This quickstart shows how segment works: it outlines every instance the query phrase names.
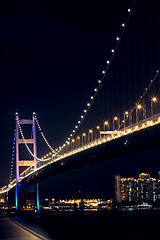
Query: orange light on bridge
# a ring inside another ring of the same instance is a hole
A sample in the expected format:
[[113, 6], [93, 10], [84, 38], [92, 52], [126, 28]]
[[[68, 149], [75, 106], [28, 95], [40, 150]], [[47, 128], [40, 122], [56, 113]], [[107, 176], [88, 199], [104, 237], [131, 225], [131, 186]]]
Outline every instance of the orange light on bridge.
[[153, 102], [156, 102], [157, 100], [156, 96], [155, 98], [154, 96], [152, 99]]
[[139, 103], [137, 106], [138, 109], [141, 109], [142, 107]]

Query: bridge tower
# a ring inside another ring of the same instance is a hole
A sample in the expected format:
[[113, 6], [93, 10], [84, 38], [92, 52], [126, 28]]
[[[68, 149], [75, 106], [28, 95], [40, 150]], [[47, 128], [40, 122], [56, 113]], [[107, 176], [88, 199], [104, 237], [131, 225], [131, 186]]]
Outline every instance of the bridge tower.
[[[33, 185], [21, 185], [19, 181], [21, 177], [20, 174], [20, 168], [23, 167], [29, 167], [33, 168], [33, 170], [37, 169], [37, 161], [35, 157], [33, 160], [26, 160], [28, 159], [22, 160], [20, 158], [20, 145], [23, 144], [33, 144], [33, 153], [36, 158], [37, 156], [36, 136], [36, 124], [34, 112], [32, 118], [33, 119], [19, 119], [18, 113], [17, 112], [15, 118], [16, 124], [16, 146], [15, 144], [16, 150], [16, 177], [15, 196], [15, 204], [16, 210], [21, 209], [20, 202], [20, 197], [21, 199], [20, 193], [24, 193], [23, 195], [25, 195], [25, 193], [31, 193], [34, 195], [35, 206], [38, 212], [39, 210], [39, 194], [38, 183]], [[31, 138], [24, 139], [20, 137], [19, 124], [22, 125], [31, 125], [32, 129], [32, 131], [30, 134]]]

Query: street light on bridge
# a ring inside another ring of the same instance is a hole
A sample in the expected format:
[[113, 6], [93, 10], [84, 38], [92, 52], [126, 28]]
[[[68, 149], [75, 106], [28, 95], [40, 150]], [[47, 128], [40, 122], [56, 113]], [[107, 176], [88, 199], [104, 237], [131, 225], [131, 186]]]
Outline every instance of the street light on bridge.
[[67, 152], [70, 151], [70, 142], [68, 141], [66, 141], [67, 146], [66, 149]]
[[155, 98], [154, 96], [152, 99], [153, 102], [156, 102], [157, 100], [156, 96]]
[[91, 142], [93, 141], [93, 130], [91, 128], [89, 131], [89, 135], [88, 138], [89, 136], [88, 141]]
[[139, 110], [143, 109], [142, 108], [142, 105], [138, 104], [136, 108], [136, 123], [138, 123], [138, 114]]
[[125, 111], [124, 114], [124, 130], [126, 125], [125, 122], [126, 124], [126, 118], [128, 118], [128, 113], [129, 115], [128, 111]]
[[115, 121], [119, 120], [118, 119], [118, 117], [116, 115], [113, 119], [113, 132], [115, 129]]
[[76, 139], [76, 148], [80, 147], [80, 137], [79, 135]]
[[72, 139], [71, 150], [75, 149], [74, 148], [75, 139]]
[[157, 102], [157, 98], [156, 97], [152, 97], [151, 102], [151, 117], [154, 115], [153, 106], [154, 103]]
[[95, 127], [97, 128], [97, 140], [100, 136], [100, 126]]
[[106, 127], [108, 125], [108, 121], [105, 121], [104, 124]]
[[86, 143], [86, 134], [84, 132], [82, 135], [82, 145], [85, 145]]
[[137, 105], [137, 109], [141, 109], [143, 107], [140, 105], [141, 104]]
[[105, 132], [107, 129], [107, 125], [108, 127], [109, 123], [108, 121], [104, 121], [104, 126], [103, 124], [104, 128], [104, 135], [105, 137]]

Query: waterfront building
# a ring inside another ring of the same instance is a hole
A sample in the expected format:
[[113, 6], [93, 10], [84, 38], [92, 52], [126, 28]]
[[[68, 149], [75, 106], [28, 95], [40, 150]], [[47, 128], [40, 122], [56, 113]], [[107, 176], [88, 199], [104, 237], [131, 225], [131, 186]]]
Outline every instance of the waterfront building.
[[128, 178], [127, 181], [127, 191], [126, 196], [127, 194], [127, 200], [130, 201], [136, 201], [137, 199], [137, 194], [136, 189], [137, 191], [136, 187], [137, 183], [136, 185], [136, 179], [132, 178]]
[[153, 178], [151, 178], [150, 174], [142, 173], [140, 173], [138, 179], [130, 178], [121, 178], [120, 175], [115, 176], [115, 197], [118, 202], [126, 201], [133, 202], [154, 202], [158, 200], [160, 200], [160, 180]]
[[121, 186], [121, 176], [119, 175], [115, 175], [115, 197], [118, 202], [121, 202], [122, 201]]
[[121, 180], [119, 184], [120, 188], [120, 193], [119, 191], [120, 197], [118, 198], [122, 200], [120, 201], [126, 201], [127, 199], [127, 179], [125, 178], [121, 178]]

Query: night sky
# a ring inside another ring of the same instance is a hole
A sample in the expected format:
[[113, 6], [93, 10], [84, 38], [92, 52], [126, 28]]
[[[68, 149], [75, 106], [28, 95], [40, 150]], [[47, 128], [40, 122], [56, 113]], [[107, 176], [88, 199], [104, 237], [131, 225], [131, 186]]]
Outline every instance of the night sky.
[[[106, 66], [106, 60], [111, 57], [111, 49], [115, 47], [117, 37], [122, 31], [122, 23], [126, 21], [128, 14], [127, 9], [132, 7], [133, 1], [131, 0], [93, 1], [41, 1], [18, 1], [1, 0], [0, 5], [0, 65], [1, 91], [0, 95], [1, 109], [0, 130], [1, 134], [0, 183], [8, 183], [9, 179], [15, 121], [15, 113], [17, 109], [21, 118], [31, 118], [34, 110], [44, 133], [53, 148], [64, 143], [78, 120], [88, 100], [97, 84], [97, 80], [102, 78], [102, 71]], [[158, 0], [137, 2], [123, 38], [121, 42], [109, 74], [110, 80], [107, 90], [105, 85], [102, 95], [107, 95], [108, 90], [113, 99], [116, 91], [116, 102], [122, 99], [123, 107], [128, 99], [127, 108], [136, 101], [153, 76], [160, 65], [160, 48], [158, 43], [160, 39], [158, 19], [160, 8]], [[109, 161], [54, 177], [41, 184], [42, 187], [50, 185], [55, 193], [63, 196], [62, 192], [70, 196], [79, 193], [108, 197], [114, 197], [114, 174], [119, 173], [127, 177], [131, 175], [135, 177], [142, 171], [147, 171], [156, 177], [160, 166], [157, 157], [159, 150], [152, 152], [135, 155]], [[38, 156], [41, 157], [49, 151], [48, 148], [38, 148]], [[117, 103], [112, 105], [112, 114], [118, 111]], [[117, 89], [112, 90], [117, 85]], [[131, 85], [131, 90], [127, 91]], [[152, 157], [152, 165], [150, 160]]]

